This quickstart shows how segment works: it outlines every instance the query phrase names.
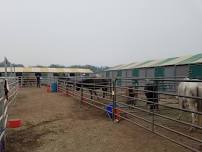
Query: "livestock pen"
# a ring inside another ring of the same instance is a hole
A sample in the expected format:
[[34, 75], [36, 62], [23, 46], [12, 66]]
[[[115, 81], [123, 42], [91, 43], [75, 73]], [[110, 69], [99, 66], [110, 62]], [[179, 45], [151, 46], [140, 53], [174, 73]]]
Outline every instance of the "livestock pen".
[[[140, 138], [144, 131], [136, 132], [137, 128], [132, 132], [132, 124], [146, 129], [145, 132], [149, 131], [185, 148], [185, 149], [196, 152], [201, 151], [202, 137], [201, 115], [202, 115], [201, 111], [194, 111], [186, 109], [182, 109], [178, 107], [178, 100], [179, 96], [176, 91], [180, 82], [184, 81], [189, 82], [202, 82], [198, 80], [170, 79], [156, 79], [152, 78], [132, 79], [114, 79], [116, 80], [106, 79], [107, 84], [97, 83], [96, 79], [102, 79], [100, 78], [91, 78], [85, 77], [81, 78], [77, 77], [67, 78], [59, 78], [57, 77], [53, 78], [47, 78], [44, 84], [48, 85], [48, 83], [56, 82], [58, 87], [58, 93], [61, 95], [55, 94], [51, 95], [50, 93], [44, 94], [47, 89], [42, 87], [41, 90], [30, 90], [34, 92], [32, 93], [28, 90], [37, 84], [33, 84], [26, 88], [22, 88], [22, 91], [27, 93], [30, 95], [35, 94], [33, 95], [41, 94], [40, 97], [32, 98], [32, 100], [36, 100], [40, 103], [33, 101], [32, 104], [36, 104], [39, 113], [40, 104], [49, 104], [40, 109], [48, 115], [55, 113], [54, 106], [55, 108], [61, 104], [63, 105], [62, 112], [67, 113], [64, 108], [66, 104], [75, 103], [77, 106], [72, 109], [66, 108], [73, 113], [65, 115], [63, 119], [68, 119], [79, 119], [83, 115], [90, 114], [89, 108], [96, 112], [91, 115], [88, 115], [88, 118], [82, 117], [83, 120], [88, 120], [90, 117], [95, 118], [95, 116], [99, 114], [100, 109], [100, 114], [107, 117], [98, 118], [106, 125], [110, 125], [104, 123], [103, 119], [109, 118], [115, 122], [120, 122], [115, 126], [110, 129], [110, 131], [117, 135], [123, 133], [130, 132], [130, 139], [133, 135], [137, 138]], [[158, 102], [152, 102], [147, 99], [145, 95], [146, 92], [156, 93]], [[148, 80], [153, 82], [153, 85], [157, 86], [157, 90], [153, 91], [144, 89]], [[191, 114], [194, 113], [198, 116], [199, 124], [193, 124], [191, 120]], [[154, 105], [158, 105], [159, 109], [149, 109], [147, 105], [148, 103]], [[135, 97], [131, 97], [128, 93], [128, 90], [132, 88], [135, 93]], [[42, 122], [33, 126], [40, 126], [52, 120], [45, 120]], [[124, 129], [117, 132], [117, 125], [119, 125], [124, 128], [127, 127], [127, 130]], [[133, 148], [135, 149], [141, 145], [134, 144], [129, 151]], [[199, 97], [192, 97], [184, 96], [184, 98], [189, 98], [202, 99]], [[91, 80], [91, 83], [83, 83], [85, 79]], [[37, 117], [41, 118], [42, 116], [36, 113], [32, 113]], [[80, 102], [70, 101], [69, 100], [74, 98]], [[134, 100], [134, 104], [129, 104], [129, 100]], [[52, 121], [60, 121], [59, 115], [56, 119]], [[125, 138], [123, 139], [119, 139], [119, 141], [129, 141]], [[184, 116], [180, 119], [178, 117], [179, 113]], [[148, 138], [147, 141], [152, 143], [152, 139]], [[52, 107], [52, 111], [48, 111], [48, 107]], [[20, 78], [19, 83], [25, 81]], [[90, 108], [92, 106], [99, 110], [96, 110]], [[128, 146], [128, 142], [124, 142], [126, 147]], [[98, 121], [92, 126], [96, 127]], [[18, 84], [23, 87], [27, 85]], [[113, 147], [114, 150], [118, 151], [117, 148]], [[45, 97], [51, 96], [48, 100]], [[162, 147], [158, 144], [156, 144], [157, 147]], [[21, 135], [24, 134], [22, 129]], [[64, 114], [60, 112], [60, 116]], [[193, 131], [189, 130], [193, 127]], [[44, 98], [44, 101], [39, 102]], [[155, 136], [156, 140], [159, 137]], [[84, 123], [87, 127], [88, 124]], [[106, 140], [102, 135], [101, 137]], [[108, 88], [103, 90], [102, 88]], [[38, 92], [42, 90], [42, 93]], [[106, 128], [103, 125], [102, 128]], [[131, 127], [131, 131], [128, 130]], [[116, 137], [113, 138], [115, 141]], [[84, 111], [80, 109], [85, 109]]]
[[[9, 106], [15, 99], [17, 95], [18, 91], [18, 78], [12, 77], [8, 77], [10, 78], [0, 78], [0, 150], [1, 152], [5, 151], [6, 137], [6, 132], [8, 117], [8, 110]], [[6, 99], [4, 90], [5, 80], [7, 84], [9, 89], [9, 93], [8, 98], [9, 100]]]
[[[202, 122], [201, 101], [202, 97], [186, 96], [178, 95], [176, 90], [180, 82], [195, 82], [200, 83], [200, 80], [169, 79], [157, 79], [153, 78], [141, 79], [129, 79], [116, 79], [111, 83], [104, 85], [93, 83], [85, 84], [87, 83], [76, 82], [72, 83], [72, 81], [59, 80], [58, 83], [59, 91], [67, 95], [71, 95], [75, 97], [80, 100], [81, 104], [84, 103], [95, 107], [106, 112], [106, 113], [110, 113], [106, 107], [109, 107], [110, 104], [112, 109], [111, 111], [113, 121], [126, 120], [130, 122], [154, 133], [169, 140], [190, 150], [199, 152], [201, 148], [202, 140]], [[194, 111], [190, 109], [185, 109], [179, 108], [178, 102], [178, 98], [198, 99], [198, 111]], [[144, 94], [147, 92], [155, 93], [159, 96], [157, 98], [158, 102], [155, 102], [148, 101]], [[144, 89], [147, 80], [154, 82], [152, 83], [157, 86], [158, 90], [153, 91]], [[103, 87], [108, 88], [107, 92], [102, 91], [101, 89], [96, 91], [99, 94], [90, 94], [91, 91], [96, 90], [91, 87], [90, 88], [86, 87], [88, 85], [98, 87]], [[131, 97], [127, 94], [127, 90], [132, 86], [137, 95], [135, 97]], [[193, 124], [191, 118], [192, 114], [198, 115], [197, 124]], [[147, 105], [149, 103], [154, 105], [158, 105], [158, 109], [149, 110]], [[76, 91], [74, 83], [80, 83], [80, 92]], [[134, 105], [127, 104], [127, 100], [136, 100]], [[105, 93], [109, 96], [105, 99], [101, 94]], [[182, 118], [178, 118], [181, 113], [183, 116]], [[108, 91], [112, 89], [112, 92]]]

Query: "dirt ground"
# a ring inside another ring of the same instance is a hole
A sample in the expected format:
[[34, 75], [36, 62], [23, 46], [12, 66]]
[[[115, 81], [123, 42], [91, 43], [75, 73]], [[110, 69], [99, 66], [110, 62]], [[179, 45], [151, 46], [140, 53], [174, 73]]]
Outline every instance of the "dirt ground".
[[139, 127], [133, 125], [125, 121], [121, 121], [120, 123], [113, 123], [110, 119], [106, 117], [105, 113], [92, 107], [85, 105], [80, 105], [80, 102], [71, 97], [67, 97], [56, 93], [47, 93], [45, 88], [37, 89], [39, 88], [22, 88], [20, 91], [15, 102], [9, 106], [9, 119], [14, 118], [22, 119], [23, 123], [23, 127], [16, 129], [7, 129], [7, 152], [74, 152], [125, 152], [123, 151], [132, 152], [186, 152], [187, 150], [158, 136]]

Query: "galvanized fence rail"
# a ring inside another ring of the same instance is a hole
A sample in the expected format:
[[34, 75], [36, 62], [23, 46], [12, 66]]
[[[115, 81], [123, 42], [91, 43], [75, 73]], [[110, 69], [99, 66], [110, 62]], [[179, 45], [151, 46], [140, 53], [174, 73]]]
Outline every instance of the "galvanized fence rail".
[[[22, 77], [18, 77], [18, 82], [20, 87], [36, 87], [37, 85], [37, 80], [36, 76], [31, 76], [33, 77], [27, 76], [20, 76]], [[48, 85], [52, 83], [56, 83], [58, 78], [59, 77], [40, 77], [40, 85]]]
[[[0, 80], [0, 150], [1, 152], [5, 151], [6, 146], [5, 148], [6, 139], [5, 141], [6, 131], [8, 116], [8, 110], [10, 103], [12, 103], [15, 99], [17, 95], [18, 91], [18, 78], [14, 77], [8, 77], [6, 78], [1, 77]], [[8, 97], [8, 101], [5, 97], [4, 88], [5, 78], [8, 81], [9, 90]]]
[[[66, 79], [58, 79], [58, 91], [68, 96], [72, 96], [78, 99], [81, 104], [89, 105], [104, 111], [108, 117], [109, 117], [114, 121], [118, 121], [125, 120], [131, 123], [144, 128], [179, 145], [183, 147], [192, 151], [197, 152], [201, 151], [202, 139], [202, 118], [201, 103], [202, 99], [201, 96], [185, 96], [177, 94], [177, 89], [180, 82], [189, 82], [202, 83], [202, 81], [198, 80], [172, 79], [157, 79], [153, 78], [149, 79], [135, 79], [131, 78], [125, 79], [115, 79], [114, 81], [106, 79], [108, 83], [104, 84], [102, 83], [96, 83], [96, 79], [90, 78], [84, 78], [92, 80], [91, 83], [76, 79]], [[199, 106], [198, 111], [194, 111], [190, 109], [179, 108], [178, 101], [181, 97], [191, 99], [191, 101], [197, 100]], [[146, 87], [149, 80], [151, 86], [154, 86], [158, 89], [154, 90], [145, 90], [145, 85]], [[155, 94], [156, 96], [152, 98], [157, 102], [154, 102], [146, 97], [145, 93]], [[192, 116], [194, 113], [197, 118], [197, 123], [192, 122]], [[132, 95], [127, 91], [132, 90], [134, 94]], [[179, 118], [180, 114], [184, 117]], [[148, 108], [152, 106], [157, 108]]]
[[[123, 105], [124, 99], [128, 100], [129, 96], [125, 95], [123, 90], [128, 90], [127, 86], [131, 86], [134, 81], [138, 84], [133, 86], [134, 91], [138, 92], [138, 95], [134, 98], [136, 98], [136, 105], [129, 105], [132, 110], [125, 109], [121, 109], [122, 112], [128, 114], [128, 118], [120, 116], [124, 119], [142, 127], [153, 132], [154, 133], [180, 145], [190, 150], [199, 152], [202, 144], [202, 138], [201, 134], [202, 128], [202, 111], [194, 111], [191, 109], [187, 109], [179, 108], [178, 102], [179, 98], [183, 98], [192, 99], [189, 101], [196, 102], [193, 100], [197, 100], [199, 106], [201, 106], [202, 96], [193, 96], [177, 95], [177, 89], [180, 82], [189, 82], [202, 83], [198, 80], [171, 79], [151, 79], [148, 81], [153, 82], [152, 85], [157, 87], [157, 90], [153, 91], [144, 89], [148, 80], [138, 79], [116, 79], [116, 91], [115, 96], [116, 94], [116, 103], [122, 103]], [[152, 94], [158, 94], [155, 97], [157, 102], [148, 101], [148, 98], [144, 97], [146, 92], [150, 92]], [[191, 118], [193, 114], [197, 115], [198, 123], [196, 124], [192, 123]], [[160, 108], [157, 109], [150, 109], [149, 111], [147, 104], [151, 104]], [[167, 84], [174, 86], [175, 90], [167, 90]], [[183, 115], [184, 117], [183, 119], [179, 119], [178, 115]], [[194, 130], [191, 133], [189, 130], [190, 128]], [[142, 85], [138, 85], [140, 80]], [[201, 110], [201, 107], [198, 107], [198, 110]], [[143, 83], [141, 82], [146, 81]]]
[[[45, 85], [49, 85], [57, 82], [57, 91], [65, 95], [71, 96], [79, 100], [81, 105], [89, 105], [101, 110], [110, 118], [114, 121], [118, 121], [124, 120], [141, 127], [169, 140], [185, 148], [195, 152], [201, 151], [202, 139], [202, 96], [195, 96], [179, 95], [177, 92], [178, 87], [181, 82], [202, 83], [202, 81], [198, 80], [173, 79], [169, 78], [165, 79], [147, 78], [137, 78], [139, 79], [131, 78], [122, 78], [113, 80], [100, 78], [76, 77], [45, 77], [47, 78], [42, 78], [41, 83]], [[179, 108], [179, 98], [189, 99], [198, 102], [198, 110], [193, 112], [193, 109]], [[20, 86], [24, 87], [29, 86], [36, 86], [36, 77], [34, 82], [29, 78], [22, 77], [18, 79]], [[150, 97], [157, 102], [154, 102], [145, 96], [146, 93], [150, 93], [155, 96]], [[157, 88], [152, 90], [145, 89], [149, 81], [150, 86]], [[193, 123], [192, 118], [193, 113], [197, 119], [197, 123]], [[105, 83], [96, 81], [102, 79]], [[132, 89], [133, 95], [129, 93]], [[149, 108], [152, 106], [157, 108]], [[85, 80], [90, 80], [86, 82]]]

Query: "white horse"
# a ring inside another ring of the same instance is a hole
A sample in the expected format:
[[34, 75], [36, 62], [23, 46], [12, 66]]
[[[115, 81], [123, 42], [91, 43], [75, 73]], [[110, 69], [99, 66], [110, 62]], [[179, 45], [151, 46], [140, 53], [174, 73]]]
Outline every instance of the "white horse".
[[[194, 112], [197, 112], [199, 107], [199, 102], [202, 102], [200, 99], [194, 99], [192, 98], [180, 97], [181, 96], [199, 97], [202, 97], [202, 83], [200, 82], [180, 82], [179, 87], [178, 85], [178, 89], [179, 103], [179, 108], [182, 109], [187, 109]], [[198, 114], [192, 113], [192, 124], [198, 125]], [[180, 112], [179, 119], [181, 119], [182, 115]], [[185, 80], [189, 80], [187, 77]], [[193, 128], [194, 127], [191, 127], [191, 131]]]

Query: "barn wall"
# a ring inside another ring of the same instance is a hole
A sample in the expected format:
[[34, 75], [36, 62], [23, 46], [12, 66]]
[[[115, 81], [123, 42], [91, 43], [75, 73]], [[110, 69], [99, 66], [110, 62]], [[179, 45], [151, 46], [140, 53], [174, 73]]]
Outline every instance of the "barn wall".
[[146, 71], [146, 77], [149, 78], [147, 77], [151, 78], [154, 78], [155, 76], [155, 68], [147, 68]]
[[169, 78], [167, 77], [171, 78], [174, 78], [175, 76], [175, 66], [169, 66], [165, 67], [165, 77]]
[[126, 71], [129, 71], [127, 72], [127, 76], [128, 78], [132, 77], [132, 70], [130, 69]]
[[139, 78], [145, 78], [146, 76], [146, 69], [144, 67], [143, 69], [139, 69]]
[[187, 65], [183, 65], [181, 66], [176, 66], [176, 77], [188, 77], [189, 75], [189, 66]]
[[157, 78], [161, 78], [165, 77], [165, 67], [155, 67], [155, 77]]
[[102, 76], [106, 78], [106, 71], [102, 73]]
[[34, 72], [30, 73], [32, 72], [28, 73], [22, 73], [22, 76], [27, 77], [35, 77], [35, 73]]
[[5, 76], [5, 73], [3, 71], [1, 74], [0, 72], [0, 76], [3, 77]]
[[[141, 68], [143, 69], [139, 69], [139, 78], [145, 78], [146, 76], [146, 68]], [[143, 80], [139, 80], [139, 85], [144, 85], [145, 83], [145, 81]], [[141, 87], [140, 89], [142, 89]]]
[[[129, 70], [122, 70], [122, 76], [123, 80], [125, 78], [129, 78], [128, 77]], [[122, 82], [122, 86], [128, 86], [128, 80], [124, 80]]]
[[194, 65], [190, 65], [190, 73], [189, 77], [195, 79], [202, 79], [202, 64], [192, 64]]
[[53, 73], [47, 73], [48, 78], [49, 77], [53, 77]]
[[103, 72], [102, 76], [103, 74], [103, 77], [107, 78], [106, 77], [106, 72]]
[[106, 78], [109, 78], [110, 74], [110, 71], [106, 71]]
[[117, 76], [117, 71], [113, 71], [113, 78], [115, 79]]
[[113, 76], [113, 72], [111, 71], [109, 71], [109, 78], [112, 78]]
[[122, 70], [122, 78], [126, 78], [127, 76], [127, 72], [129, 71], [125, 70]]

